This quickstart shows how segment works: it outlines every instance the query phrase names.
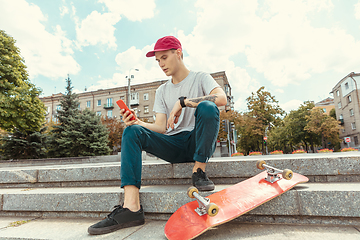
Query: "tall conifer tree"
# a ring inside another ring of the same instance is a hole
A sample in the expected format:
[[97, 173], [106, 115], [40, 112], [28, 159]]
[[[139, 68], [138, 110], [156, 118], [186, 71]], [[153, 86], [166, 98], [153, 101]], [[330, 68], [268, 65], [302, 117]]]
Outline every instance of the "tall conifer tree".
[[51, 132], [52, 133], [49, 154], [50, 157], [73, 157], [86, 156], [105, 155], [109, 154], [110, 150], [108, 146], [108, 132], [105, 126], [101, 124], [100, 117], [86, 108], [82, 113], [79, 109], [79, 102], [77, 99], [78, 96], [72, 91], [73, 87], [69, 75], [66, 81], [67, 85], [65, 94], [60, 102], [61, 109], [58, 110], [57, 116], [59, 124], [54, 126]]

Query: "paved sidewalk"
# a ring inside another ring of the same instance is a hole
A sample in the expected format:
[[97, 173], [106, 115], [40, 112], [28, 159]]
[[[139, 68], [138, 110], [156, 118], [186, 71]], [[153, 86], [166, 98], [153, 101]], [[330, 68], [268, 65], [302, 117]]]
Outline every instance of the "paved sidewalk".
[[[78, 240], [87, 239], [114, 239], [143, 240], [148, 239], [165, 240], [166, 238], [163, 231], [166, 221], [162, 221], [146, 220], [146, 225], [120, 230], [106, 235], [92, 236], [87, 234], [87, 228], [99, 219], [36, 219], [16, 217], [2, 217], [0, 220], [0, 239], [74, 239]], [[226, 240], [244, 239], [249, 240], [271, 240], [280, 239], [295, 240], [299, 239], [304, 240], [336, 240], [340, 239], [353, 240], [360, 240], [360, 227], [343, 226], [337, 227], [333, 226], [299, 225], [271, 225], [249, 224], [242, 224], [231, 222], [222, 225], [205, 233], [196, 239], [199, 240], [213, 240], [217, 239]]]

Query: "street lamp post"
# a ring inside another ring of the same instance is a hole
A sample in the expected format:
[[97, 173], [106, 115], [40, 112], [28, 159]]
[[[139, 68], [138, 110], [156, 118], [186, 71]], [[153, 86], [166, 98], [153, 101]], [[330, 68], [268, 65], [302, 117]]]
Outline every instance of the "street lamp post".
[[127, 104], [130, 109], [130, 95], [131, 93], [130, 88], [130, 84], [131, 78], [132, 78], [134, 77], [130, 75], [131, 70], [139, 71], [139, 69], [137, 69], [131, 68], [129, 71], [129, 75], [127, 76], [128, 80], [128, 89]]

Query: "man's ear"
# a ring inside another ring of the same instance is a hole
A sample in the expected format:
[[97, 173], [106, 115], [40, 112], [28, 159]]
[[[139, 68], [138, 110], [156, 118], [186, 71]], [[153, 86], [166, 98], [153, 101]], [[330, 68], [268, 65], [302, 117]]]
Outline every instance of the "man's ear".
[[182, 52], [182, 50], [181, 49], [177, 49], [176, 52], [178, 57], [181, 58]]

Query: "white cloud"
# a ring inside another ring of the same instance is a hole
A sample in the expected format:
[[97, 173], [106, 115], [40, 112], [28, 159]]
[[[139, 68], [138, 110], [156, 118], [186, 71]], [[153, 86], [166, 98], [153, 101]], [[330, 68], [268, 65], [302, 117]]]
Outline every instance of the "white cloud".
[[63, 77], [66, 73], [75, 74], [80, 71], [80, 66], [73, 57], [71, 47], [72, 44], [70, 40], [66, 38], [64, 30], [63, 32], [60, 26], [56, 26], [54, 34], [48, 32], [42, 22], [46, 22], [47, 19], [42, 12], [39, 7], [33, 4], [29, 4], [24, 0], [15, 0], [11, 1], [0, 1], [0, 21], [2, 24], [1, 28], [4, 30], [16, 40], [16, 44], [20, 49], [21, 53], [24, 58], [31, 78], [41, 75], [52, 78]]
[[99, 2], [104, 3], [109, 10], [111, 12], [117, 15], [122, 15], [124, 16], [131, 21], [140, 21], [144, 19], [152, 18], [154, 16], [154, 12], [156, 7], [154, 0], [130, 0], [132, 1], [124, 0], [99, 0]]
[[291, 110], [295, 110], [299, 108], [302, 103], [303, 105], [303, 101], [297, 100], [298, 99], [294, 99], [292, 100], [291, 100], [283, 104], [279, 103], [280, 107], [284, 110], [289, 113]]
[[360, 20], [360, 0], [357, 2], [359, 3], [357, 3], [354, 5], [355, 17], [356, 19]]
[[60, 16], [63, 17], [64, 15], [69, 13], [69, 9], [65, 6], [63, 6], [59, 8], [60, 12]]
[[116, 39], [114, 35], [115, 29], [114, 25], [121, 19], [120, 16], [112, 13], [106, 13], [102, 14], [96, 11], [94, 11], [89, 15], [77, 25], [76, 29], [78, 45], [83, 46], [95, 45], [99, 43], [103, 44], [107, 44], [109, 48], [116, 49], [117, 45], [116, 43]]
[[76, 11], [75, 7], [72, 6], [73, 17], [76, 25], [77, 41], [77, 45], [78, 47], [101, 44], [104, 44], [113, 49], [117, 48], [116, 40], [114, 33], [116, 29], [114, 25], [120, 21], [123, 16], [132, 21], [141, 21], [144, 19], [153, 18], [156, 5], [153, 0], [134, 0], [130, 1], [124, 0], [99, 0], [100, 3], [104, 3], [108, 9], [109, 12], [101, 13], [94, 11], [80, 22], [79, 18], [75, 15]]

